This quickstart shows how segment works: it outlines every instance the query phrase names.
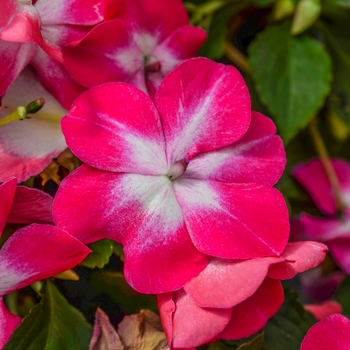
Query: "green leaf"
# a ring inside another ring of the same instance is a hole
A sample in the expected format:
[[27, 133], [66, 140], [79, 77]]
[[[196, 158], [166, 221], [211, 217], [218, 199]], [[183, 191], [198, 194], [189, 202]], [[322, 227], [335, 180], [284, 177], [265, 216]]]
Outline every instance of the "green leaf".
[[255, 338], [248, 342], [240, 346], [237, 350], [261, 350], [264, 342], [264, 333], [262, 333], [258, 335]]
[[287, 21], [279, 25], [270, 26], [256, 38], [249, 48], [249, 60], [252, 67], [257, 89], [262, 101], [273, 115], [280, 134], [286, 143], [296, 134], [299, 129], [305, 126], [323, 104], [325, 97], [330, 90], [331, 74], [331, 61], [320, 43], [313, 39], [305, 36], [294, 37], [289, 34], [291, 22]]
[[41, 302], [34, 307], [28, 315], [23, 320], [20, 326], [14, 332], [11, 339], [4, 348], [6, 350], [46, 350], [78, 349], [81, 350], [88, 349], [90, 340], [92, 335], [92, 328], [87, 322], [81, 312], [67, 303], [67, 302], [51, 281], [46, 280], [43, 290], [43, 296]]
[[265, 336], [264, 349], [273, 350], [299, 350], [301, 342], [309, 328], [311, 327], [313, 320], [309, 313], [304, 308], [302, 304], [300, 303], [298, 294], [290, 289], [285, 289], [285, 300], [278, 313], [269, 320], [265, 328]]
[[103, 268], [109, 261], [109, 259], [113, 252], [113, 250], [114, 242], [108, 239], [103, 239], [101, 240], [93, 243], [88, 245], [88, 246], [92, 251], [81, 263], [80, 265], [90, 268], [96, 268], [94, 267]]
[[350, 291], [350, 278], [348, 275], [342, 282], [338, 288], [337, 292], [336, 293], [336, 297], [338, 301], [342, 306], [343, 310], [343, 312], [342, 312], [345, 316], [350, 317], [350, 297], [349, 299]]

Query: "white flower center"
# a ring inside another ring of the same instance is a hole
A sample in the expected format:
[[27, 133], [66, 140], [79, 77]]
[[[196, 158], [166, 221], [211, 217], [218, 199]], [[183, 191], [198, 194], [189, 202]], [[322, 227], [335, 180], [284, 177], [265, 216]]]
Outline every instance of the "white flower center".
[[167, 175], [168, 178], [173, 181], [182, 175], [185, 171], [188, 165], [188, 162], [184, 160], [180, 160], [180, 161], [175, 162], [171, 167]]

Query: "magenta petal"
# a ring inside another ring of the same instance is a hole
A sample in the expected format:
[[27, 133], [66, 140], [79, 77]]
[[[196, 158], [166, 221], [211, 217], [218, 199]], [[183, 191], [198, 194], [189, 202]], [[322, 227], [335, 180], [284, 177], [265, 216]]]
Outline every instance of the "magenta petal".
[[174, 183], [175, 194], [182, 209], [186, 224], [193, 242], [197, 249], [206, 254], [217, 257], [236, 259], [247, 259], [265, 256], [278, 255], [283, 252], [288, 240], [289, 226], [288, 212], [283, 197], [276, 189], [253, 184], [228, 184], [219, 182], [185, 179], [179, 178]]
[[161, 116], [167, 147], [167, 157], [170, 164], [183, 159], [190, 160], [199, 153], [211, 151], [227, 146], [242, 137], [248, 128], [250, 121], [250, 99], [248, 90], [242, 77], [238, 71], [231, 66], [225, 66], [205, 58], [192, 58], [182, 63], [164, 78], [156, 94], [155, 101]]
[[350, 350], [350, 320], [346, 317], [342, 315], [338, 314], [334, 314], [320, 321], [310, 328], [302, 342], [300, 350]]
[[[203, 271], [196, 277], [189, 282], [184, 287], [185, 291], [190, 295], [199, 306], [204, 307], [230, 308], [242, 302], [255, 293], [265, 279], [270, 265], [284, 260], [283, 258], [273, 257], [268, 257], [239, 261], [235, 260], [213, 259]], [[210, 287], [208, 287], [208, 281], [210, 281]]]
[[267, 185], [274, 185], [282, 175], [286, 162], [286, 158], [283, 143], [280, 137], [276, 135], [276, 127], [270, 119], [257, 112], [252, 111], [252, 116], [251, 123], [248, 130], [241, 139], [231, 145], [212, 152], [200, 154], [191, 160], [185, 174], [187, 178], [208, 179], [226, 182], [245, 183], [257, 183]]
[[7, 0], [1, 4], [1, 8], [0, 25], [0, 30], [6, 26], [10, 20], [15, 14], [17, 9], [17, 1], [15, 0]]
[[347, 238], [338, 238], [328, 242], [327, 243], [330, 252], [332, 256], [341, 269], [347, 273], [348, 274], [350, 274], [350, 237], [345, 237]]
[[342, 312], [342, 306], [338, 302], [331, 300], [327, 300], [322, 303], [318, 304], [310, 304], [304, 305], [304, 308], [310, 312], [317, 320], [320, 320], [333, 314]]
[[99, 169], [122, 172], [127, 172], [150, 175], [160, 174], [165, 175], [167, 171], [167, 166], [164, 151], [165, 147], [163, 135], [157, 111], [152, 102], [146, 95], [129, 84], [121, 83], [107, 83], [91, 89], [80, 96], [73, 105], [71, 110], [62, 120], [61, 125], [68, 145], [77, 156], [86, 163]]
[[53, 223], [52, 212], [52, 206], [53, 200], [51, 196], [43, 192], [36, 189], [30, 188], [23, 186], [18, 186], [15, 195], [13, 203], [8, 219], [8, 223], [28, 224], [35, 223], [51, 224]]
[[[331, 186], [322, 164], [319, 159], [315, 159], [309, 162], [301, 164], [295, 167], [292, 173], [293, 175], [309, 193], [320, 210], [329, 215], [332, 215], [336, 213], [336, 206], [334, 197]], [[350, 196], [346, 194], [350, 194], [350, 164], [343, 160], [339, 159], [333, 159], [332, 164], [339, 181], [342, 192], [342, 200], [350, 207]]]
[[15, 329], [21, 322], [22, 318], [18, 316], [11, 313], [6, 307], [3, 301], [3, 297], [0, 297], [0, 348], [3, 349], [3, 348], [10, 338], [12, 334]]
[[8, 219], [8, 218], [14, 198], [16, 190], [16, 185], [17, 181], [16, 178], [12, 178], [0, 185], [0, 199], [1, 197], [0, 204], [0, 237], [1, 235], [3, 230]]
[[85, 258], [90, 251], [86, 246], [66, 232], [53, 226], [47, 225], [32, 224], [17, 231], [9, 238], [0, 250], [0, 295], [6, 294], [35, 282], [55, 275], [74, 267]]
[[326, 255], [327, 250], [327, 246], [321, 243], [313, 242], [297, 242], [289, 243], [286, 247], [282, 255], [286, 260], [271, 266], [269, 270], [268, 276], [272, 278], [281, 280], [293, 278], [296, 274], [310, 269], [315, 267], [319, 265], [324, 259]]
[[265, 280], [255, 294], [240, 304], [234, 307], [230, 321], [222, 333], [218, 335], [218, 338], [233, 340], [249, 337], [250, 336], [264, 327], [270, 317], [271, 317], [278, 311], [282, 304], [284, 299], [283, 287], [279, 281], [267, 278]]
[[204, 308], [199, 307], [185, 291], [182, 289], [172, 294], [172, 299], [175, 304], [175, 308], [171, 308], [171, 302], [168, 295], [158, 297], [158, 303], [161, 318], [169, 344], [171, 348], [186, 348], [197, 347], [210, 341], [225, 328], [230, 318], [232, 309], [226, 309]]

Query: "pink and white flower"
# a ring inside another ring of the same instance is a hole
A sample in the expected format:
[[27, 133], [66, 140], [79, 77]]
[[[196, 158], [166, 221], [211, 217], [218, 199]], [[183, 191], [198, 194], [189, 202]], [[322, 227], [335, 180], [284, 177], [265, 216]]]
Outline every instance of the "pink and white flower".
[[200, 274], [185, 285], [181, 290], [157, 296], [160, 315], [170, 348], [193, 348], [218, 339], [236, 340], [248, 337], [263, 328], [270, 317], [276, 313], [282, 304], [284, 299], [283, 289], [280, 280], [291, 279], [298, 273], [314, 267], [321, 263], [325, 256], [327, 248], [322, 244], [314, 242], [296, 242], [288, 244], [282, 255], [244, 260], [226, 260], [214, 258]]
[[86, 257], [90, 250], [75, 238], [59, 228], [46, 224], [52, 221], [51, 214], [52, 199], [46, 194], [40, 191], [20, 186], [16, 187], [17, 180], [13, 178], [0, 185], [0, 235], [4, 229], [6, 222], [23, 223], [41, 222], [45, 224], [33, 224], [20, 229], [10, 236], [0, 250], [0, 348], [4, 346], [10, 337], [13, 331], [21, 322], [21, 318], [9, 312], [3, 302], [3, 296], [13, 291], [31, 284], [36, 281], [50, 277], [67, 270], [75, 266]]
[[63, 48], [65, 66], [72, 76], [81, 84], [87, 87], [91, 87], [105, 82], [118, 81], [129, 82], [145, 92], [149, 92], [153, 96], [163, 77], [184, 60], [194, 56], [206, 38], [206, 33], [201, 29], [190, 26], [186, 11], [181, 0], [162, 1], [154, 0], [125, 0], [118, 2], [115, 18], [98, 25], [84, 38]]
[[338, 159], [333, 159], [332, 164], [340, 184], [341, 194], [341, 199], [345, 207], [341, 218], [336, 217], [337, 212], [335, 198], [333, 194], [331, 186], [324, 169], [319, 159], [315, 159], [307, 163], [301, 164], [295, 167], [292, 174], [310, 194], [318, 208], [329, 217], [316, 217], [306, 214], [302, 214], [299, 219], [303, 226], [306, 238], [326, 243], [329, 248], [331, 254], [337, 263], [346, 273], [350, 273], [350, 177], [350, 164], [344, 160]]
[[156, 94], [154, 103], [143, 92], [126, 83], [108, 83], [91, 89], [80, 96], [62, 121], [62, 129], [71, 150], [85, 163], [62, 182], [54, 203], [54, 218], [57, 225], [86, 243], [107, 237], [124, 244], [126, 279], [133, 288], [143, 293], [162, 293], [179, 289], [208, 265], [208, 256], [232, 259], [248, 259], [281, 254], [287, 244], [289, 228], [288, 212], [282, 195], [272, 187], [280, 177], [285, 165], [285, 155], [281, 139], [275, 135], [276, 129], [270, 119], [256, 112], [251, 113], [249, 93], [243, 79], [236, 69], [200, 57], [185, 61], [165, 77]]

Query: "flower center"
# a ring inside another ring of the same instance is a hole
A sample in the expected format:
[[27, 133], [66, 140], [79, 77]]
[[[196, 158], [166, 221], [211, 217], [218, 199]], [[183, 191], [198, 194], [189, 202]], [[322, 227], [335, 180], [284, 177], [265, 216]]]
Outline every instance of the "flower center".
[[32, 0], [17, 0], [17, 2], [23, 5], [32, 5]]
[[185, 160], [182, 160], [175, 162], [171, 167], [167, 175], [168, 178], [173, 181], [177, 178], [181, 176], [185, 171], [188, 165], [188, 162]]
[[146, 73], [150, 73], [157, 72], [161, 69], [161, 64], [157, 58], [158, 57], [156, 57], [152, 55], [148, 55], [150, 56], [145, 56], [144, 61], [145, 59], [145, 69]]

